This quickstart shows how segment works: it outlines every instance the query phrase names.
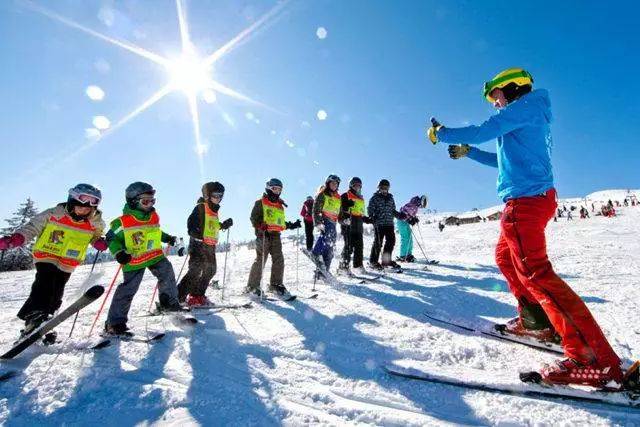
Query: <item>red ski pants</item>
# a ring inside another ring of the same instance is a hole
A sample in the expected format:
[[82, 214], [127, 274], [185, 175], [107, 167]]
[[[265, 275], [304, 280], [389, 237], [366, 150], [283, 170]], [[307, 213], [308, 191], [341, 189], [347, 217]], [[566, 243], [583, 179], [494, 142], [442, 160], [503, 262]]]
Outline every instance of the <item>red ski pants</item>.
[[511, 199], [506, 203], [501, 220], [501, 232], [496, 249], [496, 263], [507, 281], [511, 292], [520, 302], [522, 298], [533, 304], [540, 304], [556, 331], [561, 337], [566, 356], [585, 364], [596, 364], [601, 367], [611, 366], [618, 370], [620, 361], [582, 299], [554, 272], [546, 252], [545, 226], [557, 210], [556, 189], [551, 189], [543, 195]]

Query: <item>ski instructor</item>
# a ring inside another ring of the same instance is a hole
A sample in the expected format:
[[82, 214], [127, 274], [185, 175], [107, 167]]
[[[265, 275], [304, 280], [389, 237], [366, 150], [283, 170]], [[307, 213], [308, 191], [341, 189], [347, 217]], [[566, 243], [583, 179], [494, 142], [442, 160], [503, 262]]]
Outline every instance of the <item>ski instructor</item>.
[[[496, 262], [518, 302], [519, 316], [505, 324], [506, 333], [552, 341], [559, 334], [567, 358], [552, 365], [545, 365], [540, 373], [544, 381], [551, 384], [584, 384], [600, 388], [616, 388], [622, 385], [621, 361], [613, 350], [584, 302], [554, 271], [546, 253], [545, 228], [548, 221], [554, 216], [557, 206], [550, 156], [552, 145], [550, 126], [552, 119], [549, 95], [546, 89], [533, 90], [533, 78], [525, 69], [511, 68], [500, 73], [484, 85], [484, 97], [500, 111], [480, 125], [457, 128], [444, 127], [433, 117], [427, 136], [434, 145], [438, 142], [450, 143], [448, 150], [452, 160], [467, 157], [482, 164], [498, 168], [497, 191], [505, 206], [501, 221], [501, 231], [495, 252]], [[497, 138], [496, 153], [482, 151], [474, 146]]]

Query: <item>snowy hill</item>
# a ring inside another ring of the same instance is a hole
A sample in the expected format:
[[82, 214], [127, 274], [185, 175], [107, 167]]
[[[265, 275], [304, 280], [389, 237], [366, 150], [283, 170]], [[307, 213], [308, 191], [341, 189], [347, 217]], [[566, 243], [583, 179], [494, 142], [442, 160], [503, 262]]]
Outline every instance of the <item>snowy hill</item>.
[[[148, 272], [134, 301], [130, 326], [139, 333], [167, 330], [167, 338], [153, 345], [125, 341], [99, 351], [80, 351], [99, 304], [95, 303], [82, 312], [74, 336], [63, 344], [50, 347], [34, 346], [14, 360], [1, 363], [0, 370], [19, 368], [23, 373], [0, 384], [0, 422], [5, 425], [97, 424], [102, 425], [168, 424], [237, 425], [367, 424], [388, 425], [477, 424], [560, 424], [591, 425], [640, 423], [640, 413], [592, 404], [514, 397], [390, 377], [379, 367], [388, 360], [438, 367], [458, 366], [475, 369], [490, 379], [496, 372], [516, 375], [519, 369], [535, 368], [555, 357], [527, 347], [487, 339], [430, 321], [422, 315], [425, 309], [476, 325], [488, 320], [505, 320], [515, 315], [515, 303], [492, 259], [498, 232], [498, 221], [446, 228], [441, 234], [435, 224], [422, 225], [426, 255], [442, 262], [425, 272], [420, 264], [411, 265], [403, 275], [388, 275], [375, 282], [363, 283], [342, 278], [343, 286], [334, 288], [318, 283], [319, 299], [300, 299], [292, 303], [268, 302], [251, 308], [195, 314], [201, 323], [190, 329], [172, 324], [167, 318], [139, 317], [147, 309], [156, 280]], [[640, 245], [637, 225], [640, 220], [640, 207], [619, 208], [620, 217], [551, 222], [548, 228], [548, 249], [555, 268], [585, 300], [618, 353], [627, 360], [640, 357], [640, 333], [637, 327], [640, 279]], [[29, 291], [34, 271], [0, 273], [1, 345], [6, 348], [15, 338], [21, 325], [14, 316]], [[285, 285], [302, 297], [312, 294], [312, 266], [304, 256], [296, 256], [295, 245], [287, 240]], [[240, 302], [254, 253], [244, 247], [233, 250], [228, 258], [226, 301]], [[66, 292], [68, 302], [84, 284], [89, 267], [84, 265], [73, 275]], [[115, 263], [106, 263], [90, 281], [108, 285], [116, 270]], [[71, 321], [57, 328], [63, 339], [69, 332]], [[177, 274], [185, 258], [171, 257]], [[209, 297], [219, 302], [221, 291], [208, 290]], [[225, 254], [218, 254], [219, 278]], [[614, 197], [595, 193], [588, 198]], [[366, 256], [372, 241], [365, 241]], [[423, 258], [416, 245], [415, 256]]]

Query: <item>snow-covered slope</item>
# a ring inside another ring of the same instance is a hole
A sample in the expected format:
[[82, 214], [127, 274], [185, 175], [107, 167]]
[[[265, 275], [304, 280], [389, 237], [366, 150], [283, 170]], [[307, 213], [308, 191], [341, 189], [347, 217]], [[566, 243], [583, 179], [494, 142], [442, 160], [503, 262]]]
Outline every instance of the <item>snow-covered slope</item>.
[[[98, 424], [103, 425], [166, 424], [241, 425], [311, 424], [334, 425], [357, 424], [400, 425], [532, 423], [588, 425], [640, 423], [640, 414], [600, 406], [506, 396], [394, 378], [384, 373], [379, 366], [386, 361], [411, 361], [432, 366], [461, 366], [475, 369], [490, 378], [494, 372], [513, 372], [551, 361], [553, 356], [520, 346], [483, 338], [427, 321], [421, 314], [426, 309], [474, 324], [489, 319], [508, 319], [515, 314], [514, 302], [492, 259], [499, 223], [487, 222], [437, 230], [436, 223], [422, 226], [426, 256], [441, 260], [441, 264], [423, 272], [422, 265], [412, 265], [404, 275], [388, 276], [376, 282], [362, 284], [347, 279], [339, 289], [317, 284], [318, 300], [301, 299], [292, 303], [266, 303], [249, 309], [196, 314], [201, 323], [191, 330], [173, 325], [168, 319], [136, 317], [146, 310], [156, 280], [148, 273], [134, 302], [130, 324], [137, 332], [167, 330], [167, 337], [157, 344], [121, 343], [97, 352], [73, 350], [83, 342], [98, 306], [94, 304], [81, 314], [74, 336], [61, 347], [34, 346], [14, 360], [1, 363], [0, 369], [21, 368], [24, 373], [0, 384], [0, 422], [6, 425]], [[586, 301], [620, 355], [628, 360], [639, 356], [640, 336], [637, 328], [640, 279], [640, 244], [637, 237], [640, 207], [620, 208], [620, 217], [551, 222], [548, 229], [549, 251], [556, 269]], [[0, 300], [2, 328], [0, 342], [4, 348], [14, 340], [21, 325], [14, 316], [29, 291], [34, 271], [0, 274]], [[301, 297], [312, 293], [312, 267], [303, 255], [297, 257], [293, 242], [285, 243], [286, 285]], [[226, 300], [239, 302], [254, 254], [243, 247], [229, 254]], [[78, 269], [67, 288], [67, 301], [85, 284], [88, 266]], [[92, 281], [107, 285], [117, 269], [115, 263], [105, 264]], [[65, 337], [71, 325], [69, 321], [58, 328], [61, 337]], [[185, 258], [171, 258], [177, 273]], [[219, 302], [221, 291], [208, 290], [210, 297]], [[219, 254], [218, 264], [221, 271], [225, 254]], [[415, 256], [423, 258], [416, 245]]]

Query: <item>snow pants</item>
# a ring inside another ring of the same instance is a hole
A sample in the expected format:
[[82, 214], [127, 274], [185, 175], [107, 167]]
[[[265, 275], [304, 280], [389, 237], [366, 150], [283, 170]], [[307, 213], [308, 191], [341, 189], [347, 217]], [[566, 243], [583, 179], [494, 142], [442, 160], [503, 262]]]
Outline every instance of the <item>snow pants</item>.
[[397, 226], [400, 236], [401, 240], [400, 251], [400, 257], [405, 257], [412, 254], [413, 248], [413, 239], [411, 227], [406, 221], [401, 220], [397, 220]]
[[344, 243], [342, 254], [342, 260], [346, 266], [350, 265], [352, 253], [353, 255], [353, 267], [358, 268], [363, 266], [363, 237], [362, 226], [358, 227], [354, 226], [352, 221], [352, 225], [341, 227], [341, 233], [343, 237]]
[[192, 239], [189, 245], [189, 263], [187, 272], [178, 285], [178, 296], [180, 301], [184, 301], [188, 294], [196, 296], [204, 296], [208, 285], [215, 274], [217, 269], [216, 254], [216, 246], [212, 246]]
[[314, 238], [313, 233], [314, 225], [312, 221], [308, 222], [304, 220], [305, 231], [306, 243], [306, 247], [308, 251], [311, 251], [313, 247], [314, 242]]
[[154, 276], [158, 279], [159, 299], [162, 306], [174, 305], [178, 303], [178, 299], [176, 281], [173, 267], [169, 261], [164, 257], [156, 263], [148, 267], [123, 273], [123, 282], [117, 286], [110, 307], [106, 323], [107, 325], [126, 324], [128, 320], [128, 315], [133, 298], [138, 290], [146, 269], [148, 268]]
[[247, 285], [248, 289], [259, 289], [261, 281], [264, 266], [270, 254], [272, 260], [272, 264], [270, 282], [271, 287], [279, 285], [283, 285], [284, 265], [284, 259], [281, 240], [280, 233], [276, 232], [267, 232], [262, 236], [258, 236], [256, 240], [256, 258], [251, 268]]
[[326, 218], [324, 218], [323, 222], [325, 229], [322, 235], [317, 240], [312, 251], [313, 255], [322, 256], [325, 268], [326, 268], [328, 272], [334, 255], [334, 251], [336, 243], [337, 235], [336, 223]]
[[36, 274], [29, 296], [16, 316], [22, 320], [26, 320], [32, 314], [36, 312], [43, 312], [51, 315], [60, 308], [66, 283], [69, 279], [71, 274], [63, 271], [53, 264], [42, 262], [35, 262]]
[[526, 304], [539, 305], [556, 331], [561, 337], [565, 355], [584, 364], [595, 364], [602, 368], [610, 366], [614, 369], [619, 369], [620, 361], [587, 307], [581, 299], [554, 271], [546, 253], [545, 226], [556, 212], [556, 190], [552, 189], [541, 195], [530, 197], [522, 197], [507, 201], [501, 220], [501, 232], [496, 249], [496, 263], [508, 282], [509, 288], [520, 304], [519, 311]]
[[[392, 254], [395, 244], [395, 234], [394, 225], [375, 225], [375, 235], [370, 256], [370, 263], [377, 263], [379, 259], [381, 248], [382, 250], [382, 265], [386, 264], [392, 261]], [[383, 246], [383, 240], [384, 242], [384, 249]]]

